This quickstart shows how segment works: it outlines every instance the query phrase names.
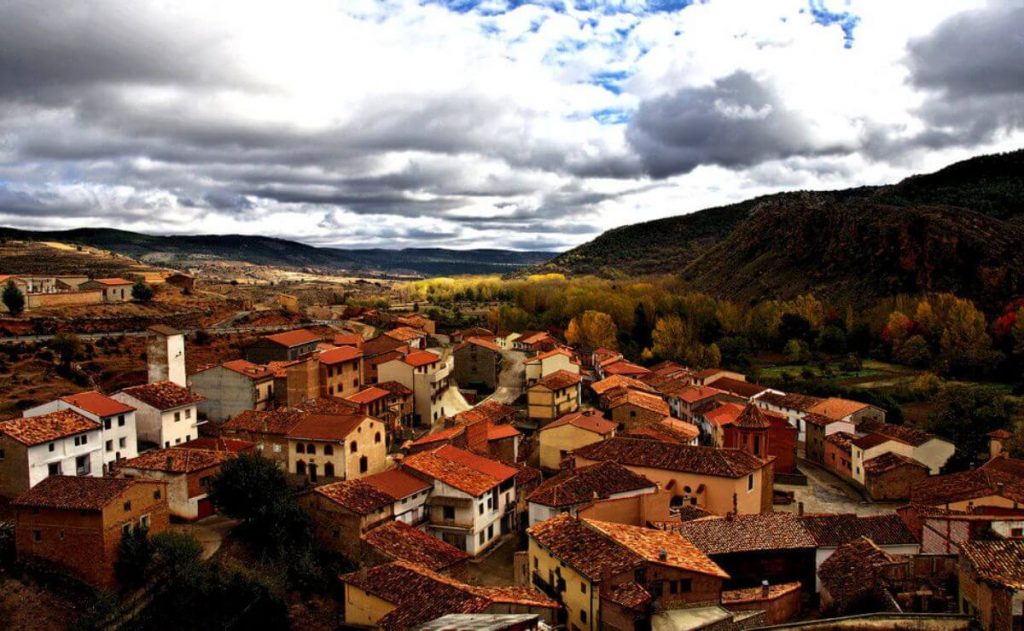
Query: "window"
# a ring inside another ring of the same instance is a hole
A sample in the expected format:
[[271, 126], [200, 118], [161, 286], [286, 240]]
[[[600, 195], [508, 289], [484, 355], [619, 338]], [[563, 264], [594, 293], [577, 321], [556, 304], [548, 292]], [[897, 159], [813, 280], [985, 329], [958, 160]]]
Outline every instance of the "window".
[[534, 569], [538, 569], [539, 567], [539, 561], [538, 557], [534, 557], [533, 560], [533, 565]]
[[481, 502], [478, 506], [478, 513], [481, 515], [483, 515], [484, 511], [484, 504]]
[[140, 528], [145, 529], [143, 530], [148, 530], [150, 526], [150, 515], [146, 514], [140, 518]]
[[1024, 528], [1011, 528], [1010, 532], [1010, 536], [1015, 538], [1019, 538], [1024, 536]]
[[669, 583], [669, 594], [677, 594], [679, 589], [679, 582], [675, 580], [671, 580]]
[[119, 415], [118, 420], [118, 426], [122, 428], [125, 424], [125, 416], [123, 415]]
[[366, 473], [368, 470], [368, 458], [365, 456], [361, 456], [359, 464], [360, 469], [360, 473]]
[[587, 623], [587, 613], [586, 611], [581, 609], [580, 612], [580, 618], [581, 622], [586, 623]]
[[5, 453], [4, 449], [0, 448], [0, 461], [4, 460], [5, 458]]
[[323, 447], [323, 451], [324, 455], [333, 455], [334, 453], [333, 446], [328, 444]]
[[481, 545], [485, 543], [485, 535], [483, 531], [482, 530], [479, 534], [478, 539], [479, 544]]
[[586, 594], [587, 592], [587, 588], [586, 583], [582, 582], [580, 584], [581, 593]]
[[443, 509], [442, 514], [444, 519], [455, 519], [455, 508], [451, 506], [443, 506], [442, 509]]
[[160, 499], [162, 495], [161, 490], [155, 490], [153, 493], [153, 497], [156, 501]]
[[103, 419], [104, 429], [109, 431], [112, 427], [112, 422], [111, 424], [112, 419], [108, 417], [108, 418]]
[[174, 442], [176, 445], [181, 443], [181, 438], [176, 438]]
[[314, 454], [315, 456], [316, 450], [316, 446], [313, 444], [307, 444], [306, 447], [306, 452], [309, 454]]
[[37, 542], [41, 541], [42, 535], [41, 530], [32, 530], [32, 537], [33, 541]]
[[185, 411], [185, 418], [189, 420], [192, 416], [192, 409], [188, 407]]
[[296, 446], [296, 453], [305, 453], [305, 448], [303, 444], [301, 443], [297, 443]]
[[681, 579], [679, 582], [679, 589], [680, 593], [690, 593], [692, 590], [692, 579]]
[[113, 441], [111, 440], [107, 440], [105, 444], [105, 449], [108, 453], [109, 452], [113, 451]]
[[381, 441], [381, 436], [380, 432], [376, 432], [374, 438], [374, 443], [378, 445]]
[[48, 466], [48, 475], [52, 476], [61, 474], [61, 463], [57, 462], [58, 463], [50, 463]]
[[747, 488], [748, 492], [753, 490], [754, 488], [754, 476], [755, 475], [752, 474], [748, 475], [747, 484]]
[[181, 419], [181, 415], [180, 411], [174, 413], [174, 422], [179, 422]]
[[488, 539], [492, 539], [494, 535], [494, 528], [493, 524], [492, 524], [488, 526], [487, 535]]
[[356, 453], [358, 449], [358, 446], [356, 441], [352, 441], [350, 445], [350, 452], [352, 453]]
[[324, 475], [327, 477], [334, 477], [335, 473], [335, 468], [333, 463], [327, 462], [324, 467]]
[[209, 476], [201, 477], [199, 481], [200, 486], [205, 489], [208, 489], [211, 482], [214, 476], [210, 475]]
[[186, 442], [191, 440], [190, 434], [188, 434], [185, 436], [185, 440]]
[[122, 533], [123, 535], [127, 535], [131, 534], [132, 530], [132, 526], [131, 522], [128, 522], [122, 525]]
[[127, 501], [123, 503], [123, 509], [126, 513], [127, 512], [131, 510], [131, 501]]
[[119, 438], [118, 444], [120, 448], [125, 448], [126, 446], [126, 438], [124, 437], [120, 437], [122, 438]]
[[170, 441], [165, 441], [165, 448], [169, 448], [170, 446]]

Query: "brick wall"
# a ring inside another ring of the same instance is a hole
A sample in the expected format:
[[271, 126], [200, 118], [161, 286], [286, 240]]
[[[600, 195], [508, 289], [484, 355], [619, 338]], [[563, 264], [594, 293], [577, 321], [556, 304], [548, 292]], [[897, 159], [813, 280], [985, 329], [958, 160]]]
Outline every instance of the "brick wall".
[[26, 309], [34, 309], [61, 306], [97, 304], [102, 303], [102, 292], [98, 290], [85, 291], [45, 294], [30, 294], [26, 295]]
[[896, 500], [907, 499], [910, 495], [910, 489], [912, 485], [928, 477], [928, 469], [908, 464], [877, 475], [871, 475], [865, 478], [865, 487], [870, 498], [875, 501]]

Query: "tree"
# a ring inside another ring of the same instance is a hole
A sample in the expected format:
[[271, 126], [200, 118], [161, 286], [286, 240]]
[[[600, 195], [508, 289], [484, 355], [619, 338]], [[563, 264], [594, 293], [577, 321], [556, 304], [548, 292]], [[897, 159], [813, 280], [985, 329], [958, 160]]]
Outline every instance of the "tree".
[[924, 429], [950, 440], [957, 448], [956, 454], [946, 468], [957, 470], [967, 468], [979, 453], [987, 452], [987, 433], [1007, 427], [1015, 412], [1014, 404], [1009, 398], [990, 388], [959, 385], [948, 385], [943, 387], [935, 399], [935, 411], [929, 416]]
[[251, 523], [261, 522], [274, 514], [277, 506], [289, 498], [290, 493], [284, 473], [270, 460], [257, 455], [243, 455], [225, 463], [209, 485], [209, 498], [222, 514]]
[[1011, 333], [1013, 338], [1014, 344], [1013, 350], [1014, 354], [1024, 357], [1024, 307], [1021, 307], [1016, 313], [1016, 317], [1011, 329]]
[[691, 335], [684, 321], [679, 316], [671, 315], [658, 320], [652, 333], [652, 351], [657, 357], [675, 361], [685, 361], [687, 348], [691, 341]]
[[784, 348], [784, 352], [789, 363], [798, 364], [806, 363], [811, 358], [807, 344], [803, 340], [797, 339], [790, 339], [786, 344]]
[[9, 313], [16, 316], [21, 314], [24, 310], [25, 304], [25, 297], [13, 280], [9, 280], [4, 288], [2, 295], [2, 300]]
[[987, 332], [985, 315], [969, 300], [954, 298], [947, 310], [942, 333], [939, 339], [939, 349], [938, 364], [945, 372], [966, 374], [970, 376], [980, 376], [986, 373], [1000, 360], [993, 356], [991, 340]]
[[845, 353], [847, 348], [846, 335], [842, 329], [835, 325], [830, 325], [823, 328], [819, 334], [816, 343], [816, 347], [822, 352], [835, 355]]
[[147, 529], [139, 528], [122, 535], [115, 566], [115, 572], [119, 581], [123, 584], [133, 586], [141, 584], [145, 578], [154, 556], [155, 549], [149, 538]]
[[931, 352], [928, 344], [924, 337], [918, 334], [912, 336], [904, 341], [898, 348], [894, 349], [894, 359], [899, 362], [914, 367], [924, 367], [928, 366], [931, 360]]
[[147, 302], [151, 301], [154, 295], [152, 288], [145, 283], [141, 278], [134, 283], [132, 290], [132, 298], [137, 301], [142, 302]]
[[70, 368], [71, 363], [76, 355], [80, 352], [82, 347], [80, 339], [74, 333], [59, 333], [54, 336], [50, 343], [51, 349], [58, 354], [61, 367], [65, 369]]
[[811, 323], [802, 315], [794, 313], [782, 313], [778, 334], [780, 339], [787, 341], [794, 339], [805, 341], [811, 339], [812, 327]]
[[591, 351], [597, 348], [615, 349], [617, 345], [617, 328], [611, 317], [607, 314], [599, 311], [587, 310], [577, 317], [572, 319], [566, 332], [566, 338], [569, 343], [581, 346], [584, 351]]

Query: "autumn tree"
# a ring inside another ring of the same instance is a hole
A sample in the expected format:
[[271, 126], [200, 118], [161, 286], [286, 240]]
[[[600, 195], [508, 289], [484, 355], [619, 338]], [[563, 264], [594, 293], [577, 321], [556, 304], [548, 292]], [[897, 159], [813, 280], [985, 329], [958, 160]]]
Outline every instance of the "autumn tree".
[[693, 368], [700, 369], [719, 366], [721, 362], [721, 352], [716, 344], [705, 345], [700, 342], [692, 324], [675, 315], [671, 315], [659, 319], [652, 334], [653, 344], [651, 351], [648, 355], [681, 362]]
[[567, 341], [571, 344], [580, 346], [585, 351], [591, 351], [597, 348], [615, 349], [617, 345], [617, 328], [610, 315], [599, 311], [588, 310], [570, 321], [566, 334]]

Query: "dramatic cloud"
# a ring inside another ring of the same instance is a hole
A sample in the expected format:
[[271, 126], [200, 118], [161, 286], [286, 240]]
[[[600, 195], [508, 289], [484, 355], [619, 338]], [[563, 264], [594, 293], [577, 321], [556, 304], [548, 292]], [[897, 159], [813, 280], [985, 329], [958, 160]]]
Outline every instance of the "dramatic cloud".
[[611, 227], [792, 188], [825, 188], [890, 181], [979, 152], [1021, 145], [1024, 8], [944, 0], [911, 7], [882, 0], [706, 0], [317, 0], [295, 4], [242, 1], [11, 0], [0, 5], [0, 223], [44, 230], [97, 224], [161, 233], [223, 232], [272, 234], [320, 245], [566, 248]]

